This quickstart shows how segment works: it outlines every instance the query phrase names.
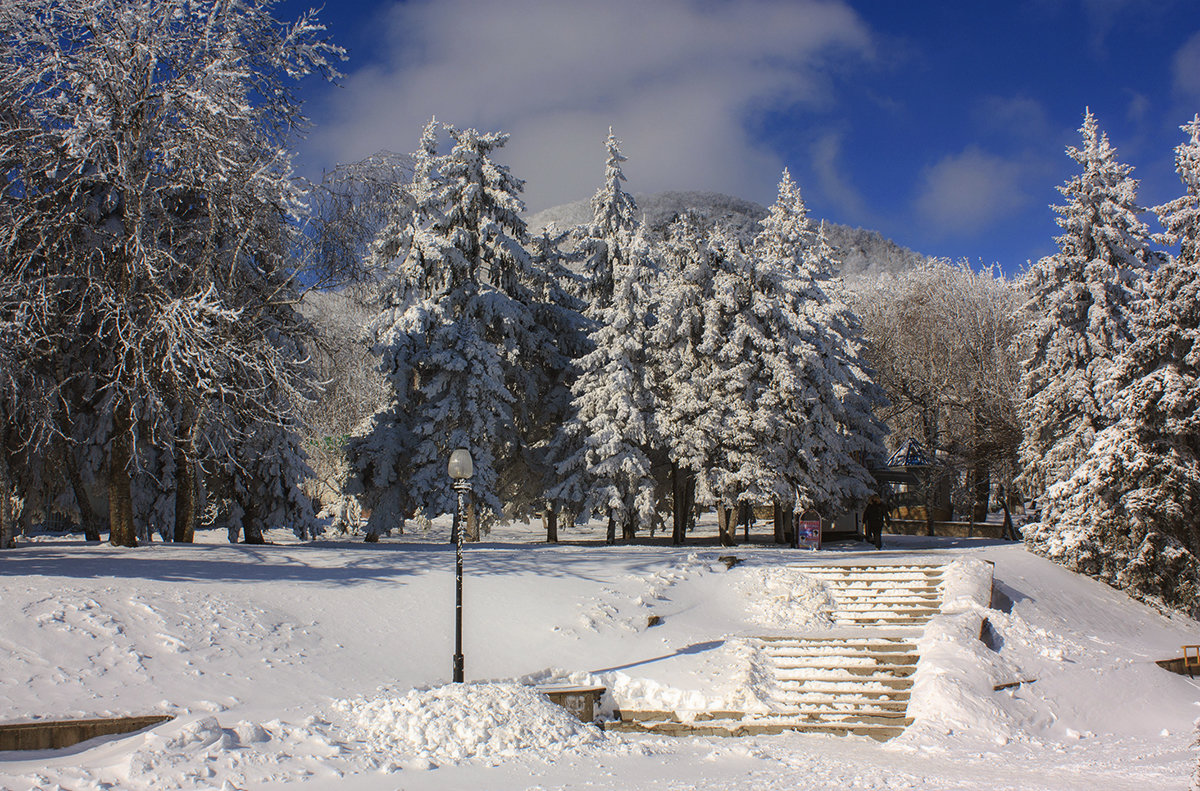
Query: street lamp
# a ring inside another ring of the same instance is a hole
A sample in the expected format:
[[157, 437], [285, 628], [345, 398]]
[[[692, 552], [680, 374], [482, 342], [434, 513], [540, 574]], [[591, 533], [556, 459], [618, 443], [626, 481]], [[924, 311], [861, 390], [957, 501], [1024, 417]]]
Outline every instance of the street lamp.
[[453, 659], [453, 682], [460, 683], [464, 681], [464, 662], [462, 648], [462, 589], [463, 567], [462, 551], [465, 522], [465, 497], [471, 490], [470, 479], [473, 474], [473, 461], [469, 451], [461, 448], [453, 451], [448, 466], [448, 474], [454, 481], [453, 485], [458, 495], [456, 522], [456, 597], [455, 620], [455, 653]]

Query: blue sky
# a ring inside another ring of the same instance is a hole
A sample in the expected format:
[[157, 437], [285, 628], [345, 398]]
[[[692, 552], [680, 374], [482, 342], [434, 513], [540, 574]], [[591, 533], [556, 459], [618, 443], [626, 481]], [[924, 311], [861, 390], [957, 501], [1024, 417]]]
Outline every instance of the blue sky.
[[[1063, 149], [1074, 142], [1087, 106], [1142, 183], [1141, 202], [1150, 206], [1178, 195], [1172, 148], [1184, 139], [1178, 127], [1200, 110], [1200, 4], [1193, 0], [824, 1], [788, 0], [431, 0], [331, 2], [319, 14], [334, 41], [349, 50], [339, 86], [308, 84], [304, 91], [315, 126], [302, 146], [301, 168], [310, 176], [332, 163], [359, 159], [381, 149], [411, 152], [428, 117], [513, 134], [503, 157], [525, 184], [531, 211], [592, 195], [603, 174], [603, 140], [610, 124], [623, 143], [630, 191], [712, 189], [769, 204], [784, 166], [795, 176], [814, 216], [874, 229], [921, 253], [1001, 264], [1009, 273], [1053, 250], [1055, 188], [1074, 173]], [[281, 18], [292, 18], [310, 4], [288, 0], [278, 7]]]

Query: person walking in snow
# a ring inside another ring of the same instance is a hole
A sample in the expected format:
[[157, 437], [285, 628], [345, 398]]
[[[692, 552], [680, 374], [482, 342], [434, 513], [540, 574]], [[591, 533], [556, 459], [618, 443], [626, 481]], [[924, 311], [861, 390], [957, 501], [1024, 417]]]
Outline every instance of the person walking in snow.
[[882, 531], [885, 523], [890, 526], [890, 513], [878, 494], [871, 496], [869, 500], [863, 515], [863, 522], [867, 541], [874, 544], [877, 548], [882, 549]]

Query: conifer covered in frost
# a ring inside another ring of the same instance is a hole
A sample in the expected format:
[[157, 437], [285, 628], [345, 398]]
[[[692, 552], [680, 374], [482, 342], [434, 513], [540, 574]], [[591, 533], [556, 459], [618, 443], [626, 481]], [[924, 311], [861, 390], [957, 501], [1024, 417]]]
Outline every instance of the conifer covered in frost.
[[589, 337], [593, 350], [578, 361], [579, 373], [572, 388], [574, 413], [565, 430], [578, 439], [576, 453], [563, 464], [563, 482], [553, 496], [565, 497], [569, 486], [585, 491], [584, 512], [605, 515], [609, 521], [609, 542], [614, 541], [618, 526], [626, 538], [632, 537], [640, 525], [652, 524], [656, 518], [655, 485], [652, 462], [656, 438], [656, 409], [654, 367], [647, 364], [651, 350], [650, 332], [655, 319], [653, 287], [655, 269], [650, 246], [640, 231], [632, 235], [622, 232], [616, 237], [624, 254], [614, 260], [612, 300], [596, 315], [596, 325]]
[[1157, 209], [1170, 241], [1181, 242], [1180, 255], [1165, 262], [1148, 281], [1135, 324], [1136, 340], [1117, 360], [1110, 375], [1115, 391], [1108, 410], [1115, 422], [1098, 433], [1085, 461], [1070, 478], [1050, 488], [1042, 524], [1028, 531], [1027, 540], [1033, 548], [1070, 568], [1095, 576], [1136, 596], [1194, 615], [1200, 614], [1200, 328], [1200, 211], [1200, 117], [1184, 127], [1191, 140], [1177, 148], [1177, 169], [1186, 189], [1184, 196]]
[[842, 282], [829, 275], [841, 267], [827, 238], [826, 225], [822, 221], [806, 262], [808, 271], [819, 286], [824, 299], [809, 303], [814, 324], [826, 330], [830, 352], [830, 363], [836, 396], [840, 406], [837, 417], [842, 438], [843, 457], [834, 498], [839, 509], [845, 509], [869, 496], [875, 484], [868, 467], [886, 456], [884, 439], [889, 430], [876, 411], [890, 404], [886, 392], [876, 380], [876, 374], [866, 358], [865, 330], [860, 318], [848, 303]]
[[526, 491], [537, 500], [526, 505], [525, 512], [542, 511], [549, 541], [556, 541], [560, 512], [572, 517], [582, 509], [584, 500], [583, 481], [578, 475], [568, 481], [560, 467], [579, 450], [579, 437], [563, 430], [573, 413], [572, 386], [578, 371], [574, 362], [589, 351], [588, 324], [582, 314], [587, 304], [581, 299], [586, 286], [585, 279], [566, 265], [574, 256], [563, 251], [563, 245], [570, 232], [559, 232], [551, 226], [531, 241], [534, 268], [545, 274], [539, 301], [534, 304], [534, 315], [537, 325], [550, 336], [543, 348], [553, 353], [553, 358], [539, 361], [551, 374], [548, 380], [549, 388], [536, 408], [541, 417], [537, 430], [531, 437], [532, 451], [528, 456], [531, 467], [527, 474], [541, 481], [541, 485], [526, 487]]
[[589, 317], [594, 319], [607, 305], [611, 299], [614, 286], [614, 268], [628, 252], [626, 248], [638, 223], [636, 215], [637, 208], [633, 197], [623, 189], [625, 180], [620, 164], [628, 159], [620, 152], [620, 142], [610, 129], [605, 142], [607, 154], [604, 183], [592, 198], [593, 218], [578, 246], [584, 257], [584, 272], [588, 280], [587, 293]]
[[[399, 221], [387, 225], [371, 249], [376, 263], [390, 270], [381, 287], [380, 312], [367, 328], [392, 391], [388, 406], [373, 418], [368, 432], [353, 441], [350, 454], [368, 506], [372, 507], [370, 535], [402, 525], [404, 515], [415, 507], [428, 516], [454, 512], [457, 499], [445, 472], [451, 450], [467, 447], [474, 459], [473, 493], [485, 527], [513, 503], [532, 503], [538, 498], [524, 491], [543, 483], [533, 474], [534, 435], [542, 436], [540, 405], [560, 382], [565, 361], [543, 299], [555, 290], [546, 273], [533, 264], [519, 194], [523, 184], [491, 157], [508, 137], [430, 122], [414, 159], [414, 178]], [[438, 154], [438, 134], [443, 129], [450, 138], [451, 152]]]
[[712, 225], [696, 213], [686, 212], [669, 227], [657, 283], [658, 308], [651, 337], [654, 362], [659, 374], [656, 378], [658, 403], [656, 422], [662, 446], [671, 465], [674, 519], [673, 540], [682, 544], [696, 502], [711, 506], [716, 502], [703, 474], [711, 465], [721, 443], [711, 382], [715, 359], [729, 321], [727, 306], [732, 300], [718, 301], [717, 294], [733, 294], [733, 276], [724, 259], [725, 249], [712, 243]]
[[754, 241], [745, 274], [747, 304], [735, 313], [726, 356], [731, 362], [741, 359], [756, 363], [754, 376], [742, 379], [746, 402], [755, 406], [757, 472], [748, 481], [754, 502], [778, 502], [831, 515], [868, 495], [871, 476], [864, 465], [879, 452], [884, 429], [872, 410], [885, 400], [861, 356], [863, 344], [860, 324], [848, 306], [821, 287], [834, 265], [832, 251], [821, 232], [814, 231], [799, 189], [785, 170], [777, 198]]
[[1114, 421], [1105, 406], [1112, 396], [1112, 364], [1133, 339], [1130, 316], [1148, 270], [1155, 262], [1149, 232], [1136, 201], [1137, 181], [1130, 176], [1132, 168], [1119, 162], [1113, 148], [1089, 111], [1081, 128], [1083, 146], [1068, 148], [1067, 154], [1081, 166], [1081, 173], [1058, 188], [1068, 202], [1055, 208], [1063, 234], [1056, 239], [1060, 251], [1037, 262], [1027, 274], [1028, 308], [1035, 322], [1026, 340], [1031, 355], [1023, 364], [1021, 421], [1025, 432], [1020, 450], [1021, 482], [1027, 494], [1038, 496], [1055, 482], [1068, 479], [1085, 458], [1097, 433]]

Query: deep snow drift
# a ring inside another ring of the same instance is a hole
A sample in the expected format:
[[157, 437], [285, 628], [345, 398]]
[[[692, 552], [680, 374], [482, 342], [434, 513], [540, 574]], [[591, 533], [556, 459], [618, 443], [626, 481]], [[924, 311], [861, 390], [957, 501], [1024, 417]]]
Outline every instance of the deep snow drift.
[[[511, 525], [466, 551], [465, 638], [467, 685], [448, 686], [453, 648], [453, 553], [440, 522], [427, 534], [397, 536], [375, 545], [333, 542], [256, 547], [220, 544], [223, 534], [204, 534], [201, 545], [122, 549], [48, 537], [0, 554], [0, 587], [8, 615], [0, 626], [6, 671], [0, 675], [0, 721], [170, 712], [177, 719], [142, 734], [98, 740], [57, 752], [0, 753], [0, 787], [7, 789], [271, 789], [304, 781], [309, 788], [368, 789], [426, 788], [1113, 789], [1186, 788], [1196, 761], [1192, 724], [1200, 713], [1200, 685], [1153, 664], [1200, 640], [1200, 623], [1163, 616], [1094, 581], [1065, 571], [1015, 545], [979, 540], [888, 537], [883, 551], [852, 542], [814, 553], [753, 544], [723, 551], [715, 547], [538, 545], [535, 527]], [[754, 703], [759, 696], [745, 637], [828, 629], [829, 596], [802, 566], [840, 562], [932, 562], [948, 564], [944, 611], [925, 629], [910, 712], [918, 721], [893, 742], [795, 734], [768, 737], [679, 739], [611, 734], [578, 722], [522, 684], [573, 679], [608, 686], [604, 704], [689, 711]], [[989, 609], [974, 603], [972, 562], [994, 561], [995, 593]], [[973, 638], [981, 618], [987, 618], [986, 643]], [[717, 558], [729, 553], [743, 561], [729, 570]], [[596, 538], [598, 533], [571, 531], [564, 538]]]

